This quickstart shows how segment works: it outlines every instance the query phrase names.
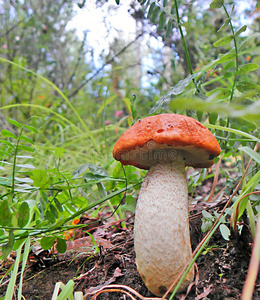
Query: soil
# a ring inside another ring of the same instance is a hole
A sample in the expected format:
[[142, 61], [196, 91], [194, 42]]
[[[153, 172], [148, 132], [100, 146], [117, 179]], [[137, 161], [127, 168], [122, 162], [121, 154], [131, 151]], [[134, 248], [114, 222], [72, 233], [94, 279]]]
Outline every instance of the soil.
[[[155, 297], [147, 289], [143, 283], [136, 269], [133, 239], [133, 232], [134, 216], [124, 221], [124, 227], [120, 221], [101, 222], [99, 218], [94, 219], [87, 216], [81, 218], [80, 223], [87, 224], [83, 230], [75, 229], [75, 241], [68, 241], [68, 250], [63, 254], [54, 254], [38, 249], [30, 258], [30, 264], [27, 269], [24, 280], [23, 291], [24, 299], [30, 300], [43, 299], [51, 299], [56, 283], [60, 281], [65, 284], [71, 279], [75, 280], [74, 290], [83, 292], [86, 300], [91, 299], [103, 287], [109, 284], [123, 285], [130, 287], [147, 299]], [[194, 282], [185, 292], [174, 297], [179, 300], [221, 299], [226, 300], [236, 300], [240, 298], [250, 259], [252, 242], [246, 224], [239, 236], [235, 238], [231, 236], [230, 241], [226, 241], [222, 236], [219, 230], [215, 232], [206, 248], [198, 258], [196, 262], [196, 274]], [[225, 203], [221, 202], [211, 208], [205, 202], [191, 208], [190, 218], [191, 238], [193, 250], [206, 234], [201, 232], [201, 209], [221, 211]], [[131, 298], [122, 292], [102, 291], [95, 299], [100, 300], [113, 299], [142, 299], [136, 295]], [[260, 274], [258, 274], [253, 299], [260, 300]], [[89, 235], [85, 233], [86, 229], [94, 236], [99, 248], [95, 248]], [[0, 295], [3, 296], [6, 285], [2, 284]], [[126, 291], [122, 286], [117, 289]]]

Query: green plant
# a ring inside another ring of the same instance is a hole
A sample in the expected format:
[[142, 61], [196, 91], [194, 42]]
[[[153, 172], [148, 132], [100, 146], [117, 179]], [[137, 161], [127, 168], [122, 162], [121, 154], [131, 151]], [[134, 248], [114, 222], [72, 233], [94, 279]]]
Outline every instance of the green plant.
[[[113, 199], [124, 192], [132, 189], [139, 184], [138, 179], [133, 182], [131, 178], [118, 178], [119, 173], [114, 173], [115, 177], [109, 175], [107, 170], [95, 164], [87, 163], [76, 168], [74, 163], [67, 171], [68, 163], [68, 157], [71, 153], [66, 146], [47, 145], [43, 147], [39, 141], [35, 142], [43, 132], [45, 124], [43, 118], [31, 117], [24, 125], [13, 119], [8, 120], [11, 128], [1, 130], [1, 146], [0, 150], [1, 160], [1, 170], [0, 187], [1, 191], [0, 214], [1, 220], [0, 224], [1, 230], [0, 240], [2, 245], [2, 259], [6, 259], [11, 251], [16, 251], [17, 258], [14, 266], [15, 270], [12, 275], [8, 290], [8, 296], [13, 295], [22, 246], [26, 242], [28, 252], [32, 242], [31, 237], [37, 238], [45, 251], [54, 247], [60, 253], [66, 252], [65, 232], [76, 227], [81, 227], [84, 225], [69, 225], [73, 220], [89, 210], [96, 212], [93, 208], [98, 205], [106, 209], [107, 205], [103, 205], [113, 200], [116, 207], [120, 202]], [[69, 123], [73, 129], [73, 133], [77, 132], [80, 139], [83, 133], [69, 120], [59, 115], [59, 119]], [[116, 188], [114, 192], [107, 192], [107, 187], [115, 187], [114, 182], [123, 182], [122, 186]], [[85, 136], [91, 135], [96, 146], [93, 145], [93, 149], [100, 151], [93, 134], [89, 131]], [[22, 270], [24, 270], [28, 253], [24, 251]], [[93, 251], [97, 253], [98, 248], [93, 237]], [[56, 88], [46, 79], [40, 76], [40, 79]], [[61, 136], [62, 136], [64, 123], [60, 123]], [[114, 207], [110, 204], [111, 214], [114, 214]], [[57, 89], [66, 102], [68, 99]], [[74, 108], [72, 107], [78, 118], [82, 121]], [[21, 290], [18, 290], [18, 297], [21, 297]], [[9, 105], [0, 109], [9, 109]], [[25, 72], [31, 71], [22, 67]], [[45, 108], [37, 105], [38, 109]], [[46, 161], [45, 167], [42, 160]], [[125, 185], [127, 179], [129, 185]], [[23, 285], [21, 280], [20, 289]], [[20, 68], [17, 64], [13, 66]], [[21, 107], [27, 105], [22, 103]], [[87, 127], [82, 123], [87, 131]]]
[[[65, 285], [61, 282], [57, 282], [52, 296], [52, 300], [68, 300], [66, 299], [73, 300], [83, 300], [83, 293], [81, 292], [73, 292], [74, 283], [73, 280], [71, 280]], [[58, 294], [60, 290], [62, 291], [60, 292], [62, 293]]]
[[[217, 214], [214, 210], [213, 215], [206, 211], [207, 210], [202, 210], [202, 220], [201, 231], [204, 232], [205, 232], [210, 229], [216, 220], [219, 216], [218, 212]], [[219, 227], [220, 232], [222, 236], [225, 240], [229, 241], [230, 231], [229, 229], [225, 224], [229, 223], [223, 218], [221, 220], [222, 222]]]

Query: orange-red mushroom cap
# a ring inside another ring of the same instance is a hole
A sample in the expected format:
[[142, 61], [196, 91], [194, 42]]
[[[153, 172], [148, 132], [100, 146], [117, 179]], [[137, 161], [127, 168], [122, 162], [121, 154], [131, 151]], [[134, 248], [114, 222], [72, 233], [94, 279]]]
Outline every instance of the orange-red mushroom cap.
[[181, 151], [186, 166], [191, 166], [200, 168], [209, 167], [213, 164], [213, 159], [219, 155], [221, 150], [219, 145], [213, 134], [203, 125], [194, 119], [186, 116], [175, 114], [159, 114], [161, 115], [150, 116], [143, 119], [139, 120], [132, 126], [119, 138], [114, 147], [113, 152], [113, 157], [124, 165], [132, 165], [144, 169], [149, 169], [152, 164], [162, 160], [169, 161], [174, 159], [176, 151]]

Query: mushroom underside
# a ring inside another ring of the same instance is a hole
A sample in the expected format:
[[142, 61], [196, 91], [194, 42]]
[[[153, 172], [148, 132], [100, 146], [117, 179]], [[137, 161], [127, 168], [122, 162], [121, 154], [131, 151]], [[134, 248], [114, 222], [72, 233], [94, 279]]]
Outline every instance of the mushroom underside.
[[175, 145], [175, 146], [164, 144], [158, 144], [153, 141], [150, 141], [141, 147], [136, 147], [131, 150], [124, 150], [118, 153], [118, 158], [124, 165], [131, 164], [140, 167], [144, 169], [148, 169], [157, 162], [168, 161], [175, 161], [177, 153], [181, 153], [182, 158], [186, 166], [207, 167], [213, 164], [214, 155], [211, 155], [207, 150], [195, 147], [194, 145], [181, 146]]

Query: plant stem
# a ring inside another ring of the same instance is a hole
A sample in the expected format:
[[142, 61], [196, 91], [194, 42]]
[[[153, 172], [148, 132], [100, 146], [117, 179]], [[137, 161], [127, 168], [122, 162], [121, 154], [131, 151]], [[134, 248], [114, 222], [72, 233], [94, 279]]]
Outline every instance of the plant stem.
[[[234, 95], [235, 88], [237, 80], [238, 66], [238, 51], [236, 38], [234, 30], [230, 16], [230, 15], [227, 10], [224, 4], [223, 3], [223, 8], [228, 18], [230, 18], [230, 20], [229, 22], [233, 37], [235, 52], [236, 56], [235, 67], [235, 73], [232, 87], [231, 92], [230, 99], [230, 103], [232, 102]], [[230, 124], [229, 116], [227, 119], [227, 127], [229, 127], [229, 122]]]
[[248, 272], [244, 285], [242, 293], [241, 300], [251, 300], [253, 295], [255, 285], [257, 277], [259, 267], [260, 257], [260, 213], [258, 216], [256, 235], [254, 241], [252, 253], [249, 265]]
[[71, 109], [76, 116], [82, 126], [85, 130], [92, 142], [97, 152], [100, 152], [97, 144], [95, 139], [87, 125], [80, 116], [79, 114], [73, 105], [63, 92], [53, 83], [49, 80], [43, 76], [35, 72], [16, 63], [7, 59], [0, 57], [0, 61], [4, 63], [9, 63], [9, 64], [18, 68], [28, 73], [32, 74], [40, 79], [52, 87], [61, 97], [67, 104]]
[[[190, 57], [187, 45], [185, 39], [181, 24], [181, 22], [179, 14], [177, 0], [174, 0], [176, 12], [177, 20], [178, 27], [180, 32], [183, 45], [186, 58], [190, 74], [193, 75], [193, 72]], [[192, 80], [195, 86], [196, 90], [196, 92], [199, 92], [199, 88], [194, 78], [192, 78]]]
[[[185, 54], [187, 61], [190, 74], [193, 75], [193, 71], [192, 69], [191, 62], [187, 46], [184, 35], [181, 25], [180, 17], [179, 14], [178, 9], [177, 0], [175, 0], [175, 5], [177, 20], [178, 27], [180, 32], [184, 48]], [[194, 78], [193, 81], [194, 82], [195, 82]]]
[[17, 142], [15, 147], [14, 156], [13, 166], [12, 173], [12, 184], [11, 188], [12, 192], [12, 199], [14, 199], [14, 191], [15, 179], [16, 163], [18, 151], [18, 149], [21, 137], [24, 127], [22, 127], [19, 135], [17, 139]]
[[[236, 38], [234, 28], [232, 24], [232, 23], [231, 19], [230, 19], [229, 24], [230, 22], [230, 27], [232, 32], [234, 43], [235, 52], [236, 56], [235, 74], [233, 82], [232, 89], [230, 97], [230, 102], [232, 102], [237, 79], [238, 65], [238, 51]], [[224, 4], [223, 3], [223, 7], [228, 18], [230, 18], [231, 18], [226, 8]]]
[[[65, 224], [86, 212], [86, 211], [91, 209], [98, 205], [102, 204], [104, 202], [111, 199], [113, 197], [125, 192], [130, 189], [140, 184], [141, 184], [141, 182], [137, 182], [139, 183], [132, 184], [114, 192], [113, 192], [98, 200], [89, 204], [83, 208], [79, 210], [70, 216], [64, 219], [59, 221], [51, 227], [39, 229], [31, 228], [22, 228], [23, 231], [16, 235], [15, 236], [15, 240], [21, 239], [23, 238], [27, 238], [28, 236], [33, 237], [39, 236], [43, 234], [53, 234], [61, 232], [63, 228], [64, 224]], [[0, 228], [7, 229], [18, 230], [22, 230], [18, 227], [8, 227], [4, 226], [4, 227], [0, 226]], [[5, 237], [1, 238], [0, 236], [0, 243], [6, 243], [8, 238]], [[67, 225], [66, 228], [70, 228]], [[26, 231], [31, 231], [29, 232]]]

